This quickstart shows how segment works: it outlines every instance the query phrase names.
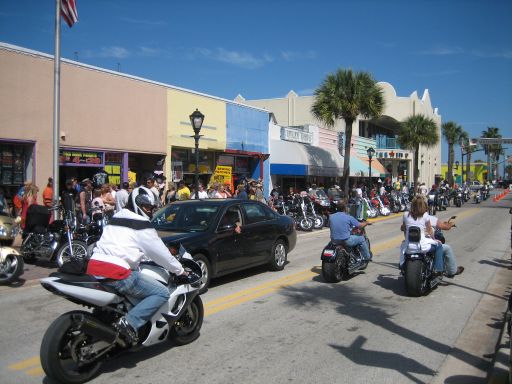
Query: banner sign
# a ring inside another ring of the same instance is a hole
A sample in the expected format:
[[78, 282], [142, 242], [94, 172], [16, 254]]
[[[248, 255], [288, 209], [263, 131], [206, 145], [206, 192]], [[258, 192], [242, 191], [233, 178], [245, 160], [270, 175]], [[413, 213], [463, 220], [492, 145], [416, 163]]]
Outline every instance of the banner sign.
[[60, 150], [60, 163], [66, 165], [98, 165], [98, 166], [103, 164], [103, 152], [74, 151], [72, 150]]
[[211, 178], [210, 183], [211, 184], [215, 182], [219, 184], [227, 184], [231, 186], [232, 176], [232, 167], [230, 166], [225, 166], [217, 165], [215, 169], [215, 171]]

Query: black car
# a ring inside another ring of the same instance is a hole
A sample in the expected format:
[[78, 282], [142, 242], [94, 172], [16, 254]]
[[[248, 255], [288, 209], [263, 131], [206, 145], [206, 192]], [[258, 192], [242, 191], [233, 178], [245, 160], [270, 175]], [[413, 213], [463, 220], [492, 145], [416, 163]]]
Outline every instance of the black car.
[[220, 276], [267, 263], [272, 270], [282, 270], [286, 263], [288, 253], [296, 246], [296, 233], [292, 219], [278, 214], [265, 205], [256, 201], [232, 199], [212, 199], [210, 200], [195, 200], [179, 201], [158, 210], [153, 216], [152, 223], [166, 245], [182, 245], [200, 265], [203, 271], [203, 292], [208, 287], [211, 278]]

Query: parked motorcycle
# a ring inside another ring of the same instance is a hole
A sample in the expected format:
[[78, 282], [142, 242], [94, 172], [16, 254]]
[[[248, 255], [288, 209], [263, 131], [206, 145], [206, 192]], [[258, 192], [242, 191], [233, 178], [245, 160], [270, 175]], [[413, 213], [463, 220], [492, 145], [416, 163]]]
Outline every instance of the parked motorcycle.
[[[325, 280], [330, 283], [336, 283], [344, 279], [346, 279], [358, 271], [366, 269], [369, 261], [364, 259], [358, 247], [349, 247], [345, 245], [336, 245], [330, 242], [325, 247], [321, 253], [322, 269], [322, 274]], [[355, 228], [351, 231], [353, 235], [364, 236], [366, 242], [370, 251], [370, 255], [372, 255], [370, 246], [370, 242], [367, 236], [364, 228]]]
[[[25, 261], [32, 262], [37, 258], [50, 261], [56, 261], [60, 266], [67, 260], [71, 258], [83, 259], [87, 257], [87, 244], [82, 241], [74, 239], [74, 234], [77, 224], [75, 214], [69, 211], [65, 212], [63, 220], [55, 220], [51, 223], [49, 222], [51, 216], [50, 211], [47, 207], [34, 204], [28, 208], [25, 229], [22, 236], [23, 239], [20, 251]], [[56, 211], [62, 210], [61, 206], [55, 206], [50, 209]]]
[[197, 339], [203, 322], [204, 310], [197, 283], [202, 279], [201, 269], [197, 263], [187, 258], [179, 260], [189, 273], [188, 277], [176, 276], [152, 262], [139, 264], [142, 274], [152, 277], [173, 290], [167, 303], [166, 302], [147, 324], [138, 330], [139, 342], [133, 346], [124, 341], [112, 325], [125, 314], [140, 300], [134, 297], [122, 296], [100, 284], [96, 278], [86, 275], [74, 275], [56, 272], [40, 281], [44, 288], [77, 304], [92, 308], [92, 312], [82, 311], [67, 312], [56, 319], [47, 330], [43, 338], [40, 350], [41, 365], [47, 376], [55, 381], [70, 383], [83, 383], [94, 377], [106, 360], [129, 350], [135, 350], [171, 340], [174, 344], [181, 345], [190, 343]]
[[315, 204], [310, 196], [303, 196], [304, 203], [306, 206], [307, 215], [313, 222], [313, 228], [316, 229], [320, 229], [324, 227], [325, 221], [323, 215], [318, 213], [316, 210]]
[[389, 216], [391, 212], [389, 208], [385, 206], [380, 196], [376, 195], [371, 201], [373, 208], [376, 209], [381, 216]]
[[[333, 212], [332, 202], [327, 195], [323, 190], [318, 189], [313, 192], [315, 193], [310, 193], [310, 197], [314, 205], [314, 209], [317, 214], [322, 216], [324, 222], [323, 225], [328, 226], [329, 219], [329, 215]], [[335, 207], [333, 211], [336, 211]]]
[[24, 263], [23, 258], [18, 251], [13, 248], [9, 246], [3, 246], [0, 242], [0, 285], [5, 284], [9, 284], [16, 280], [19, 276], [23, 274], [24, 270]]
[[312, 219], [308, 214], [306, 204], [303, 197], [298, 194], [296, 194], [293, 199], [291, 203], [289, 212], [292, 214], [297, 224], [298, 228], [304, 231], [311, 231], [313, 227], [314, 223]]
[[438, 203], [437, 200], [437, 195], [433, 193], [432, 193], [428, 195], [427, 203], [428, 201], [428, 209], [429, 215], [433, 216], [436, 214], [437, 210]]

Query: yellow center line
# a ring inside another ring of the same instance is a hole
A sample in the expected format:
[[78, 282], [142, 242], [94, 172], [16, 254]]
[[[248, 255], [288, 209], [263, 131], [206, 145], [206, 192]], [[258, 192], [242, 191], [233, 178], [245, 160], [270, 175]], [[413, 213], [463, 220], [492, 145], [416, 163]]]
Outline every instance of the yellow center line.
[[[320, 273], [321, 268], [315, 265], [314, 267], [268, 282], [215, 299], [205, 303], [205, 317], [253, 300], [292, 285], [298, 284], [311, 279]], [[13, 370], [24, 371], [28, 376], [37, 377], [44, 375], [40, 362], [39, 355], [31, 358], [8, 366], [8, 369]], [[372, 247], [374, 255], [396, 247], [402, 242], [404, 238], [403, 233], [384, 242], [380, 242]], [[457, 215], [457, 219], [468, 217], [477, 213], [481, 209], [477, 208], [472, 208]], [[387, 216], [373, 221], [379, 221], [389, 219], [391, 216]]]

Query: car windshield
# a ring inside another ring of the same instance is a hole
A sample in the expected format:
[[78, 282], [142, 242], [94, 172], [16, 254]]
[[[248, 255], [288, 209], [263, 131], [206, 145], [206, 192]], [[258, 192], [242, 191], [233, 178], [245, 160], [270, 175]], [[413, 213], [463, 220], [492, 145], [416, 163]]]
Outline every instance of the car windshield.
[[207, 230], [210, 223], [212, 223], [215, 216], [219, 208], [217, 205], [195, 204], [172, 204], [159, 210], [153, 215], [152, 224], [158, 230], [182, 232], [202, 232]]
[[340, 192], [336, 189], [333, 188], [328, 190], [328, 194], [331, 199], [336, 200], [341, 198], [341, 196]]
[[326, 194], [323, 190], [319, 189], [315, 189], [310, 192], [310, 195], [316, 198], [321, 199], [326, 199], [328, 198]]

